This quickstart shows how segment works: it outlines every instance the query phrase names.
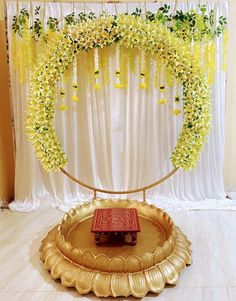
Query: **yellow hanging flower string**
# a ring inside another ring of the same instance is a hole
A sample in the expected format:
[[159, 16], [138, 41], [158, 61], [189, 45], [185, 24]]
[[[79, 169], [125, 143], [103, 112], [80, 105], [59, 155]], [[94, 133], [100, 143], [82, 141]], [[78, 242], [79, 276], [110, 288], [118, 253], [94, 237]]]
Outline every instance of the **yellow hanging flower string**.
[[163, 63], [161, 63], [160, 68], [160, 83], [159, 88], [161, 95], [162, 96], [158, 99], [157, 103], [162, 105], [167, 103], [167, 99], [164, 97], [165, 87], [163, 75]]
[[180, 87], [175, 79], [174, 83], [174, 87], [176, 92], [175, 93], [173, 108], [172, 113], [174, 116], [178, 116], [181, 112], [181, 110], [179, 106], [180, 106]]
[[128, 57], [127, 48], [123, 47], [121, 48], [120, 49], [120, 68], [121, 70], [120, 81], [123, 88], [127, 88], [128, 86], [128, 66], [127, 61], [128, 63]]
[[100, 88], [99, 78], [100, 74], [99, 65], [99, 61], [98, 48], [95, 48], [94, 51], [94, 74], [95, 82], [94, 87], [96, 90]]
[[104, 84], [109, 84], [110, 82], [109, 62], [109, 60], [111, 47], [106, 47], [104, 48], [99, 48], [99, 61], [103, 76], [104, 82]]
[[202, 43], [198, 41], [194, 41], [193, 44], [193, 48], [192, 50], [194, 54], [198, 60], [200, 63], [201, 61], [201, 67], [202, 65]]
[[145, 76], [146, 75], [145, 70], [145, 52], [142, 48], [140, 55], [140, 79], [139, 88], [141, 89], [145, 89], [147, 88]]
[[65, 84], [63, 79], [62, 78], [59, 82], [59, 92], [60, 90], [59, 94], [60, 92], [61, 104], [59, 106], [59, 110], [62, 111], [66, 111], [70, 108], [69, 107], [65, 102], [65, 98], [66, 94], [65, 89]]
[[17, 32], [13, 34], [12, 46], [13, 50], [12, 54], [13, 56], [13, 65], [18, 76], [20, 83], [25, 83], [27, 79], [28, 75], [28, 73], [31, 69], [32, 64], [31, 49], [31, 39], [29, 21], [29, 17], [25, 16], [24, 22], [22, 25], [21, 31], [21, 35], [17, 34]]
[[71, 63], [65, 71], [64, 74], [64, 82], [66, 83], [72, 78], [73, 70], [73, 66]]
[[205, 43], [204, 60], [204, 67], [208, 76], [208, 83], [213, 85], [214, 79], [216, 68], [216, 54], [215, 41], [213, 40], [209, 41], [209, 39], [205, 39]]
[[73, 92], [72, 98], [71, 96], [73, 102], [79, 102], [80, 99], [79, 98], [77, 95], [78, 87], [77, 69], [77, 58], [76, 56], [73, 64], [73, 82], [72, 86]]
[[160, 83], [160, 76], [161, 62], [158, 56], [156, 54], [154, 57], [155, 62], [153, 63], [155, 63], [155, 67], [154, 82], [154, 87], [157, 88], [159, 87]]
[[225, 72], [227, 68], [227, 54], [228, 38], [228, 32], [229, 31], [225, 30], [223, 36], [223, 44], [222, 59], [222, 70]]
[[88, 77], [88, 81], [90, 84], [94, 84], [95, 80], [94, 82], [94, 51], [93, 49], [88, 52], [83, 52], [84, 60], [86, 65], [86, 69]]
[[209, 43], [208, 39], [204, 39], [204, 68], [207, 74], [208, 74], [209, 70]]
[[147, 88], [150, 86], [150, 80], [151, 64], [151, 58], [150, 53], [146, 52], [145, 53], [145, 80]]
[[62, 111], [67, 111], [69, 109], [68, 105], [64, 104], [62, 104], [59, 106], [59, 110]]
[[130, 70], [133, 74], [135, 72], [136, 66], [135, 62], [136, 58], [137, 50], [134, 48], [129, 48], [128, 50], [129, 64]]
[[118, 44], [115, 49], [115, 53], [116, 65], [115, 77], [116, 76], [115, 88], [123, 88], [123, 86], [121, 82], [121, 76], [120, 59], [120, 48]]
[[215, 42], [213, 39], [210, 43], [209, 50], [209, 73], [208, 80], [209, 84], [213, 84], [215, 75], [216, 67], [216, 53]]
[[[30, 61], [31, 69], [32, 69], [36, 61], [36, 41], [32, 36], [32, 34], [30, 34], [30, 56], [31, 60]], [[30, 14], [29, 21], [30, 19], [29, 27], [32, 28], [33, 28], [34, 18], [34, 16], [32, 3], [30, 0]]]

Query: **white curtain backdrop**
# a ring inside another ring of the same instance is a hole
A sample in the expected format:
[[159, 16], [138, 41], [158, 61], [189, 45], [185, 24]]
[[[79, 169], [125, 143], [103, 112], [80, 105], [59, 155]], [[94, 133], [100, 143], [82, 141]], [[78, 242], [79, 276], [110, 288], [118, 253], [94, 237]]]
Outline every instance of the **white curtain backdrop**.
[[[156, 102], [160, 95], [159, 89], [152, 86], [147, 90], [138, 90], [138, 77], [129, 72], [129, 87], [125, 89], [114, 89], [115, 78], [111, 76], [111, 83], [96, 91], [87, 79], [85, 63], [83, 61], [78, 71], [78, 80], [82, 85], [78, 95], [81, 99], [80, 103], [71, 103], [72, 88], [72, 80], [67, 85], [67, 95], [66, 102], [70, 108], [67, 112], [58, 111], [60, 100], [57, 105], [55, 127], [63, 147], [67, 154], [69, 159], [66, 169], [82, 181], [101, 188], [121, 190], [135, 188], [151, 183], [168, 173], [173, 167], [169, 159], [182, 125], [182, 117], [174, 117], [171, 112], [175, 105], [173, 101], [169, 101], [167, 105], [159, 106]], [[235, 203], [225, 199], [226, 195], [224, 189], [222, 172], [224, 153], [224, 122], [225, 100], [225, 83], [226, 75], [221, 69], [221, 61], [222, 39], [216, 39], [217, 59], [217, 70], [211, 95], [213, 119], [211, 132], [201, 154], [197, 168], [190, 172], [179, 171], [172, 177], [159, 186], [152, 189], [147, 192], [148, 201], [167, 210], [194, 209], [236, 209]], [[8, 1], [7, 7], [11, 84], [14, 115], [16, 146], [15, 200], [10, 206], [12, 210], [28, 211], [40, 208], [55, 207], [65, 210], [75, 206], [81, 201], [92, 199], [91, 192], [74, 183], [61, 173], [47, 173], [43, 171], [33, 151], [31, 143], [27, 139], [24, 126], [29, 84], [20, 84], [14, 72], [11, 57], [11, 26], [12, 18], [16, 13], [16, 2]], [[141, 6], [144, 10], [145, 4], [134, 3], [124, 4], [117, 4], [73, 3], [40, 3], [41, 7], [45, 7], [45, 19], [49, 16], [56, 17], [60, 20], [74, 9], [78, 13], [82, 11], [100, 13], [102, 9], [111, 13], [132, 11]], [[217, 19], [220, 15], [227, 16], [228, 10], [228, 0], [220, 1], [207, 1], [208, 9], [216, 10]], [[199, 1], [178, 1], [176, 9], [188, 10], [192, 8], [197, 8]], [[147, 3], [145, 9], [155, 11], [160, 7], [160, 3]], [[113, 54], [110, 58], [110, 74], [115, 74], [115, 58]], [[177, 87], [168, 90], [167, 99], [174, 99]], [[123, 196], [142, 200], [142, 194]], [[24, 7], [29, 8], [29, 3], [19, 2], [19, 10]], [[33, 9], [39, 2], [32, 2]], [[174, 10], [174, 2], [169, 3]], [[97, 196], [109, 197], [106, 194]], [[137, 75], [139, 66], [137, 61]]]

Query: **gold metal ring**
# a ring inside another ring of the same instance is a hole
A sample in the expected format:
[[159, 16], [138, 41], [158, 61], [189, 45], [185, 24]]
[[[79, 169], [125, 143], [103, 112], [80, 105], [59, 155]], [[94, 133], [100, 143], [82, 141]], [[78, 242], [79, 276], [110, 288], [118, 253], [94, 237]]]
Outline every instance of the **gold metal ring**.
[[94, 198], [96, 198], [96, 192], [99, 192], [109, 194], [129, 194], [143, 191], [143, 197], [145, 201], [146, 195], [146, 190], [147, 190], [156, 186], [160, 184], [173, 175], [178, 169], [179, 168], [174, 168], [173, 170], [166, 175], [160, 179], [148, 185], [144, 186], [140, 188], [136, 188], [134, 189], [121, 191], [117, 190], [117, 191], [105, 189], [98, 188], [91, 185], [85, 183], [81, 181], [72, 175], [63, 168], [59, 169], [68, 177], [72, 180], [78, 184], [91, 190], [93, 190], [94, 194]]

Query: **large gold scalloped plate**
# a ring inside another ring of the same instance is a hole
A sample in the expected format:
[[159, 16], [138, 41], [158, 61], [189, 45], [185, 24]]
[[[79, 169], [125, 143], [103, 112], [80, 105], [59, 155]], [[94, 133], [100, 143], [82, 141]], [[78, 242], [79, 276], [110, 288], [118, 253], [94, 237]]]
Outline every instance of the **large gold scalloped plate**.
[[[185, 269], [186, 265], [191, 264], [191, 254], [190, 243], [185, 235], [176, 227], [167, 213], [160, 209], [146, 203], [125, 199], [101, 199], [87, 202], [66, 213], [60, 224], [50, 231], [47, 236], [43, 241], [40, 249], [45, 268], [49, 270], [53, 279], [61, 278], [62, 285], [70, 287], [75, 287], [80, 294], [86, 294], [92, 291], [97, 297], [120, 296], [127, 296], [132, 295], [139, 298], [145, 296], [148, 292], [159, 293], [163, 290], [166, 284], [176, 284], [180, 273]], [[140, 219], [141, 231], [138, 235], [137, 246], [131, 246], [128, 244], [106, 245], [96, 246], [93, 235], [90, 231], [93, 213], [96, 208], [115, 208], [113, 207], [128, 208], [136, 208]]]

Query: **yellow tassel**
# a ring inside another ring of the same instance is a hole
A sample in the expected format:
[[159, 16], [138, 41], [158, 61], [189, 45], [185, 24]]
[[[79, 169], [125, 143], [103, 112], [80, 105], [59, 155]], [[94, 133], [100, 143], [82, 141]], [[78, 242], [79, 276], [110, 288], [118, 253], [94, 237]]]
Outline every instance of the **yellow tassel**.
[[120, 83], [115, 83], [115, 88], [119, 88], [117, 89], [123, 88], [123, 85]]
[[99, 83], [95, 83], [94, 86], [95, 90], [101, 89], [100, 88], [100, 84]]
[[69, 108], [67, 105], [63, 104], [62, 103], [59, 107], [59, 110], [64, 111], [68, 110]]
[[181, 112], [181, 110], [179, 109], [175, 109], [173, 110], [172, 111], [173, 115], [178, 116]]
[[165, 104], [167, 103], [167, 99], [163, 98], [159, 98], [161, 99], [158, 99], [157, 103], [158, 101], [158, 104], [162, 104], [160, 105]]
[[72, 101], [75, 102], [79, 102], [81, 100], [75, 95], [72, 96]]
[[147, 87], [146, 83], [145, 82], [141, 82], [139, 85], [139, 88], [142, 89], [146, 89]]

